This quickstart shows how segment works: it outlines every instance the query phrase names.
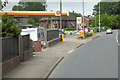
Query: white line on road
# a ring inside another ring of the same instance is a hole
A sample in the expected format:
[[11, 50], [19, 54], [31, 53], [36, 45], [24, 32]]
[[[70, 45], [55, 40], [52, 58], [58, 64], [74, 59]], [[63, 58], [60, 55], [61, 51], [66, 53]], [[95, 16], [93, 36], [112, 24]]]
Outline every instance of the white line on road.
[[119, 46], [120, 44], [118, 40], [118, 32], [116, 36], [116, 40], [118, 44]]
[[75, 50], [72, 50], [67, 53], [71, 53]]

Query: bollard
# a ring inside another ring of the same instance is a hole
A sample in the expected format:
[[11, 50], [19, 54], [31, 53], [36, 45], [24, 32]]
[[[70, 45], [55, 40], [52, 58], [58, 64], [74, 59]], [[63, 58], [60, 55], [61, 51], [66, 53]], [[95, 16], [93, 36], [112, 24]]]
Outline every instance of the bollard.
[[93, 30], [91, 30], [92, 36], [94, 34]]
[[62, 42], [63, 40], [63, 33], [62, 35]]
[[81, 30], [79, 33], [79, 37], [83, 37], [83, 32]]
[[60, 34], [59, 33], [59, 38], [61, 38]]
[[60, 41], [63, 41], [63, 33], [61, 37], [61, 34], [59, 34]]

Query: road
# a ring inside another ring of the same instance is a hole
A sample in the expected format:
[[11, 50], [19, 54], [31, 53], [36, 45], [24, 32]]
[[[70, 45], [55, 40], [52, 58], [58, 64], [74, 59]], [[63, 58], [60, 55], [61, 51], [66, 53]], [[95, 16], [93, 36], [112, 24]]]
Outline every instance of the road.
[[117, 31], [114, 31], [113, 34], [105, 34], [102, 36], [93, 40], [78, 48], [68, 56], [64, 58], [54, 70], [49, 77], [50, 78], [118, 78], [118, 45], [116, 39]]

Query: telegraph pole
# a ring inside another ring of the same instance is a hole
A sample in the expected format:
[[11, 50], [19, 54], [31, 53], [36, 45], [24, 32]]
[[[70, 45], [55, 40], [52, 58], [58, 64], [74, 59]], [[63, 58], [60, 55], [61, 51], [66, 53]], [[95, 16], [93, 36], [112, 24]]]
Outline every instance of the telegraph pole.
[[84, 0], [83, 1], [83, 40], [85, 38], [84, 35]]
[[60, 39], [62, 42], [62, 0], [60, 0]]

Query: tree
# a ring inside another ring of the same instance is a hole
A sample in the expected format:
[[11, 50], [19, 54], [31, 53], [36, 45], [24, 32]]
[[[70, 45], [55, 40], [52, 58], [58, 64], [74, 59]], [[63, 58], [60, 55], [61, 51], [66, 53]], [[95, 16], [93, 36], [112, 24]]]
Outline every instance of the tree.
[[9, 16], [8, 17], [6, 13], [3, 17], [2, 15], [2, 33], [0, 35], [2, 35], [2, 37], [17, 37], [19, 34], [20, 36], [21, 28], [17, 27], [19, 26], [14, 24], [14, 20], [13, 17]]
[[46, 11], [46, 6], [47, 8], [46, 2], [19, 2], [17, 7], [17, 5], [16, 5], [11, 9], [14, 11]]
[[82, 15], [80, 13], [70, 12], [76, 17], [81, 17]]
[[0, 10], [2, 10], [6, 5], [7, 3], [8, 5], [8, 1], [6, 0], [3, 2], [0, 0]]
[[[105, 26], [107, 26], [109, 29], [109, 27], [115, 29], [117, 29], [119, 25], [118, 18], [119, 15], [113, 15], [101, 14], [100, 18], [101, 18], [100, 22], [102, 27]], [[96, 16], [97, 23], [96, 21], [97, 26], [100, 26], [98, 25], [99, 23], [99, 15]], [[95, 26], [95, 18], [93, 16], [92, 21], [92, 25]]]
[[[100, 2], [100, 7], [101, 5], [100, 10], [100, 15], [101, 13], [100, 17], [101, 21], [100, 20], [101, 26], [106, 26], [114, 29], [118, 29], [120, 25], [119, 26], [120, 18], [120, 10], [119, 12], [120, 8], [120, 1], [118, 2]], [[97, 13], [96, 18], [97, 16], [97, 26], [99, 22], [98, 23], [99, 19], [99, 2], [96, 6], [95, 4], [93, 11], [94, 9]], [[95, 23], [94, 21], [94, 18], [92, 18], [92, 23], [93, 27]]]
[[[46, 2], [19, 2], [17, 6], [16, 4], [12, 9], [14, 11], [46, 11], [46, 6], [47, 8]], [[34, 25], [35, 24], [38, 22], [39, 22], [40, 17], [34, 17], [36, 16], [32, 17], [35, 21]], [[33, 21], [32, 18], [31, 20]]]
[[[119, 5], [118, 5], [120, 2], [100, 2], [100, 10], [101, 12], [100, 13], [102, 14], [115, 15], [119, 14], [118, 11], [119, 7], [118, 9]], [[94, 9], [97, 13], [98, 15], [99, 13], [99, 2], [98, 4], [94, 6]]]
[[35, 21], [33, 18], [27, 18], [26, 21], [26, 23], [34, 25]]

